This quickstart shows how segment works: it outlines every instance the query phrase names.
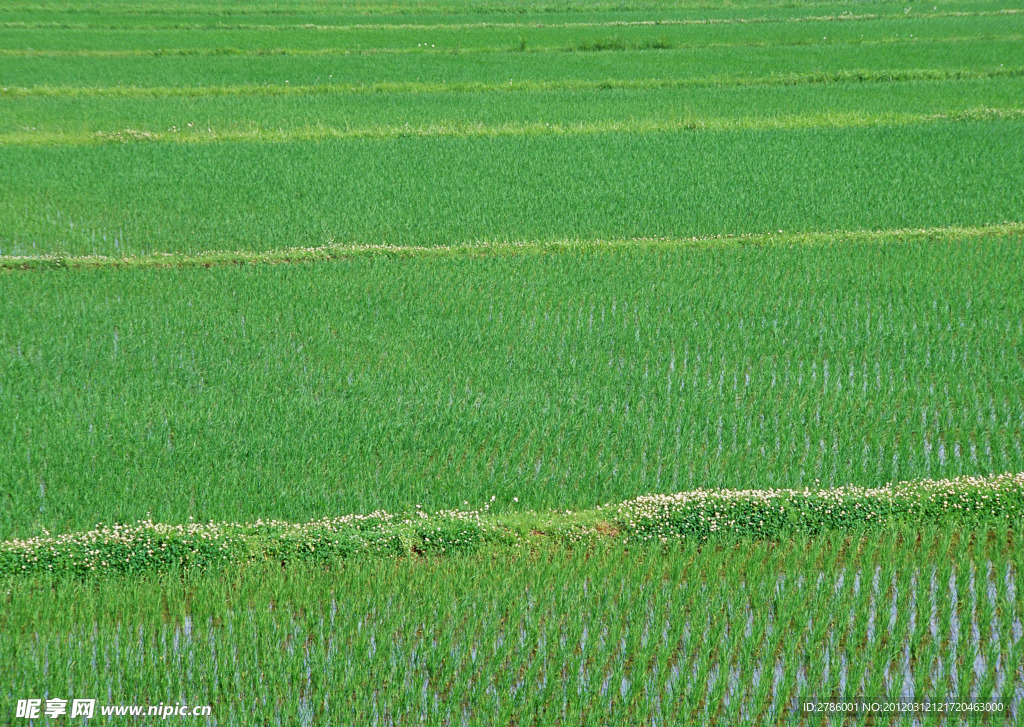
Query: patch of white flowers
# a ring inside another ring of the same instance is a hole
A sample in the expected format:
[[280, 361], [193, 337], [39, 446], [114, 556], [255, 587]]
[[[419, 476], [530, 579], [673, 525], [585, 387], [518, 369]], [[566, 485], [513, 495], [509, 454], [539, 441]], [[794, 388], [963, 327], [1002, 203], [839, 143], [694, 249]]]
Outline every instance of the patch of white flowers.
[[1024, 514], [1024, 473], [1008, 473], [985, 477], [967, 476], [946, 480], [902, 482], [877, 488], [856, 487], [756, 490], [696, 490], [672, 494], [644, 496], [610, 507], [613, 518], [629, 536], [644, 540], [707, 536], [725, 531], [769, 535], [905, 521], [950, 517], [991, 520], [1016, 518]]
[[577, 542], [593, 537], [622, 536], [628, 540], [661, 541], [684, 538], [703, 538], [726, 533], [771, 537], [793, 533], [877, 525], [893, 522], [955, 518], [962, 521], [1018, 519], [1024, 514], [1024, 472], [983, 477], [961, 477], [949, 480], [904, 482], [877, 488], [844, 487], [827, 489], [697, 490], [672, 494], [649, 495], [587, 511], [519, 514], [519, 530], [489, 511], [494, 498], [480, 510], [423, 511], [419, 504], [406, 515], [377, 511], [364, 515], [354, 514], [299, 523], [261, 519], [247, 523], [217, 522], [177, 524], [155, 523], [148, 518], [131, 525], [99, 525], [91, 531], [0, 541], [0, 573], [124, 571], [177, 566], [207, 566], [222, 562], [346, 557], [363, 554], [445, 553], [474, 547], [484, 542], [521, 545], [527, 536]]
[[405, 552], [421, 550], [434, 540], [433, 550], [442, 552], [478, 542], [484, 530], [497, 530], [497, 524], [480, 516], [488, 514], [489, 504], [482, 510], [443, 510], [430, 514], [418, 509], [406, 515], [378, 511], [296, 523], [270, 519], [245, 523], [219, 522], [176, 524], [155, 523], [148, 518], [133, 524], [98, 525], [92, 530], [61, 535], [0, 541], [0, 573], [59, 571], [89, 572], [110, 568], [126, 571], [155, 566], [192, 565], [210, 565], [218, 560], [229, 561], [281, 558], [287, 560], [321, 549], [339, 554]]

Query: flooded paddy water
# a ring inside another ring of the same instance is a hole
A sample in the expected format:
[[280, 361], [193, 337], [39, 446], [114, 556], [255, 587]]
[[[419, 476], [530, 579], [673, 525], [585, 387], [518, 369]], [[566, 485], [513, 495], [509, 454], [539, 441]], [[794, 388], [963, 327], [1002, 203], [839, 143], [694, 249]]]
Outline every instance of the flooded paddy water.
[[[2, 690], [12, 697], [45, 685], [50, 695], [89, 694], [99, 699], [212, 704], [211, 725], [249, 725], [254, 709], [264, 724], [445, 724], [508, 724], [512, 715], [529, 715], [519, 723], [571, 723], [577, 719], [658, 726], [710, 720], [757, 724], [801, 722], [806, 702], [965, 702], [986, 704], [992, 712], [902, 715], [900, 724], [1011, 724], [1021, 719], [1024, 694], [1022, 611], [1015, 568], [984, 560], [975, 564], [907, 568], [853, 568], [778, 576], [773, 580], [653, 582], [631, 589], [585, 577], [574, 603], [527, 584], [516, 600], [415, 603], [383, 591], [377, 599], [361, 598], [357, 609], [337, 595], [310, 608], [273, 604], [225, 610], [217, 617], [134, 626], [125, 621], [19, 639], [22, 668], [9, 674]], [[817, 715], [820, 724], [853, 724], [865, 716]]]

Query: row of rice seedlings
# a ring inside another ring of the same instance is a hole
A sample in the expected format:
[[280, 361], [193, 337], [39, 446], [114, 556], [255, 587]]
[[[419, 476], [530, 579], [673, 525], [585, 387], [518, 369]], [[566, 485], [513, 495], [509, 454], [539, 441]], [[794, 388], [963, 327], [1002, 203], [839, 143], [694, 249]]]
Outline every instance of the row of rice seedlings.
[[369, 32], [390, 30], [396, 32], [415, 28], [429, 32], [459, 31], [472, 33], [483, 28], [539, 29], [602, 27], [618, 29], [632, 25], [673, 27], [681, 25], [712, 32], [723, 26], [757, 24], [769, 34], [775, 24], [800, 24], [840, 20], [868, 31], [873, 24], [902, 20], [910, 34], [919, 28], [917, 23], [951, 18], [962, 21], [990, 16], [1012, 16], [998, 2], [970, 0], [909, 9], [896, 3], [844, 4], [818, 2], [811, 8], [771, 2], [767, 3], [687, 6], [643, 3], [599, 7], [592, 4], [574, 7], [539, 4], [527, 7], [505, 2], [477, 8], [418, 4], [416, 8], [327, 6], [305, 7], [235, 7], [165, 5], [141, 8], [121, 5], [98, 12], [82, 12], [80, 8], [65, 6], [58, 8], [12, 4], [3, 7], [2, 19], [9, 27], [27, 31], [54, 28], [58, 23], [64, 31], [89, 30], [112, 35], [160, 30], [205, 31], [199, 35], [228, 35], [240, 31], [263, 34], [292, 31], [329, 34], [340, 30]]
[[[91, 28], [97, 30], [144, 30], [179, 25], [185, 28], [206, 18], [206, 30], [218, 33], [261, 26], [265, 32], [296, 27], [308, 31], [331, 31], [331, 25], [355, 31], [371, 31], [375, 28], [400, 30], [422, 26], [428, 16], [437, 28], [476, 30], [516, 25], [546, 28], [599, 25], [618, 16], [619, 26], [649, 25], [641, 20], [663, 19], [665, 25], [690, 24], [717, 26], [743, 25], [752, 21], [766, 24], [822, 22], [845, 8], [844, 21], [866, 25], [901, 20], [912, 28], [921, 21], [1006, 15], [993, 0], [943, 0], [937, 6], [914, 8], [909, 12], [897, 3], [857, 2], [840, 6], [833, 2], [815, 2], [811, 13], [806, 5], [796, 7], [771, 0], [767, 2], [723, 3], [677, 3], [668, 8], [664, 3], [637, 2], [612, 6], [542, 7], [545, 3], [530, 3], [531, 8], [515, 2], [489, 2], [486, 8], [453, 3], [429, 5], [417, 2], [416, 9], [392, 4], [365, 3], [357, 7], [298, 4], [290, 2], [226, 6], [216, 5], [197, 6], [180, 3], [124, 4], [97, 12], [94, 4], [73, 2], [56, 8], [15, 2], [4, 6], [1, 17], [12, 27], [24, 28], [52, 26], [54, 20], [63, 19], [70, 28]], [[323, 25], [310, 27], [308, 20], [319, 18]], [[546, 24], [536, 22], [542, 14], [552, 20]], [[488, 15], [494, 22], [484, 22], [482, 15]]]
[[917, 43], [936, 40], [956, 42], [967, 36], [993, 38], [1012, 36], [1024, 28], [1019, 14], [952, 16], [938, 13], [908, 14], [859, 22], [852, 17], [839, 24], [814, 13], [778, 22], [746, 23], [629, 23], [588, 22], [584, 16], [571, 26], [555, 24], [518, 24], [514, 16], [485, 27], [456, 23], [434, 28], [392, 26], [381, 29], [380, 23], [363, 23], [331, 28], [330, 10], [326, 7], [315, 27], [242, 28], [220, 27], [214, 32], [197, 33], [187, 29], [167, 29], [168, 14], [158, 15], [160, 26], [136, 26], [109, 32], [119, 18], [105, 12], [103, 29], [76, 28], [74, 15], [64, 15], [68, 27], [46, 28], [25, 20], [23, 25], [0, 25], [0, 44], [9, 54], [29, 56], [122, 54], [155, 55], [220, 55], [361, 54], [384, 51], [424, 54], [458, 52], [533, 52], [545, 50], [588, 51], [661, 50], [684, 47], [692, 48], [761, 46]]
[[[175, 590], [192, 594], [192, 608], [211, 614], [166, 622], [153, 595], [143, 596], [143, 613], [116, 618], [85, 607], [63, 624], [43, 617], [26, 631], [19, 615], [9, 616], [1, 642], [13, 692], [88, 693], [113, 700], [212, 703], [219, 723], [238, 723], [254, 708], [267, 719], [318, 723], [325, 718], [401, 724], [425, 719], [442, 723], [568, 723], [572, 720], [662, 724], [718, 719], [757, 724], [789, 722], [804, 702], [837, 699], [1003, 701], [1006, 710], [1020, 709], [1019, 681], [1009, 669], [1019, 664], [1021, 637], [1007, 629], [1004, 615], [987, 646], [983, 611], [942, 633], [924, 659], [911, 657], [917, 633], [915, 599], [956, 623], [971, 599], [986, 599], [986, 586], [968, 576], [953, 589], [932, 586], [926, 576], [941, 565], [933, 550], [950, 552], [957, 576], [987, 567], [1017, 578], [1006, 557], [1007, 530], [965, 544], [955, 528], [888, 533], [877, 543], [833, 537], [771, 547], [672, 550], [668, 555], [651, 550], [549, 553], [539, 560], [489, 563], [472, 559], [370, 569], [358, 565], [336, 572], [262, 573], [235, 586], [248, 603], [225, 608], [217, 578]], [[56, 585], [61, 590], [141, 593], [151, 585], [120, 582]], [[46, 610], [49, 588], [27, 599]], [[20, 589], [6, 597], [18, 602]]]
[[581, 89], [573, 91], [540, 90], [503, 94], [487, 92], [366, 94], [355, 104], [339, 103], [336, 95], [222, 96], [149, 98], [143, 103], [127, 103], [121, 98], [90, 97], [62, 98], [31, 96], [5, 98], [0, 144], [29, 143], [35, 141], [64, 144], [143, 140], [218, 141], [228, 139], [252, 142], [363, 136], [471, 135], [596, 133], [635, 129], [658, 123], [701, 131], [746, 125], [794, 127], [905, 123], [909, 119], [997, 115], [1018, 109], [1023, 81], [1015, 76], [861, 83], [767, 85], [750, 87]]
[[[872, 128], [748, 129], [701, 134], [681, 130], [669, 132], [465, 137], [438, 136], [242, 144], [109, 144], [64, 147], [0, 146], [0, 162], [9, 170], [7, 194], [0, 198], [0, 254], [136, 255], [151, 252], [199, 252], [205, 250], [267, 250], [349, 243], [438, 247], [483, 241], [607, 240], [790, 231], [881, 230], [990, 223], [1021, 218], [1022, 201], [1012, 180], [1024, 154], [1018, 120], [993, 118]], [[966, 186], [978, 191], [969, 197], [958, 192]], [[812, 212], [806, 205], [809, 195], [818, 201]]]
[[668, 250], [618, 250], [471, 258], [342, 261], [334, 264], [175, 271], [107, 271], [62, 278], [61, 286], [40, 286], [36, 276], [4, 276], [0, 351], [5, 383], [0, 392], [0, 476], [11, 485], [0, 523], [1, 537], [85, 530], [100, 522], [216, 520], [234, 522], [279, 519], [297, 522], [346, 513], [460, 508], [494, 501], [494, 510], [590, 507], [641, 495], [703, 488], [751, 489], [881, 485], [890, 481], [1024, 470], [1024, 403], [1020, 395], [1022, 323], [1019, 239], [978, 241], [830, 243], [808, 247], [726, 246]]
[[[757, 53], [744, 52], [743, 46], [671, 47], [671, 42], [661, 43], [655, 27], [651, 44], [669, 47], [651, 49], [626, 47], [596, 56], [592, 53], [567, 53], [562, 49], [507, 53], [450, 48], [448, 53], [386, 53], [319, 55], [213, 55], [201, 56], [166, 54], [136, 57], [127, 65], [119, 58], [91, 55], [77, 57], [0, 54], [0, 74], [8, 87], [48, 86], [66, 88], [120, 86], [160, 87], [181, 86], [227, 86], [277, 84], [362, 84], [384, 82], [478, 82], [491, 83], [533, 80], [599, 80], [763, 76], [806, 72], [809, 68], [817, 72], [843, 71], [884, 72], [908, 69], [957, 70], [976, 68], [1019, 67], [1024, 61], [1019, 39], [1010, 33], [987, 37], [971, 31], [971, 23], [964, 23], [956, 41], [924, 38], [912, 43], [864, 44], [817, 44], [769, 45], [758, 48]], [[577, 47], [593, 47], [595, 40], [582, 39]], [[427, 32], [420, 40], [434, 46]], [[1020, 27], [1016, 17], [1008, 21]]]

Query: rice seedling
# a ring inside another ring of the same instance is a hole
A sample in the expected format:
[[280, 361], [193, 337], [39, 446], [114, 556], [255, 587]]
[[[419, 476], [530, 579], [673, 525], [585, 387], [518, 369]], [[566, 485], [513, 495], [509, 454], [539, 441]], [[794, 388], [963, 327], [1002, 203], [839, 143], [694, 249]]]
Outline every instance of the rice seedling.
[[137, 56], [127, 66], [121, 58], [98, 55], [81, 56], [0, 54], [0, 73], [8, 87], [50, 86], [60, 88], [238, 86], [258, 87], [262, 85], [363, 85], [384, 79], [396, 83], [462, 83], [507, 84], [512, 81], [615, 81], [639, 78], [741, 78], [748, 74], [768, 76], [814, 71], [822, 73], [848, 71], [883, 74], [908, 69], [952, 71], [974, 68], [1020, 67], [1024, 61], [1019, 38], [1021, 22], [1017, 21], [1016, 38], [1012, 31], [995, 37], [980, 36], [965, 24], [956, 42], [925, 38], [913, 43], [889, 43], [880, 47], [868, 44], [774, 45], [757, 48], [757, 53], [743, 52], [743, 46], [729, 46], [633, 49], [626, 46], [607, 53], [567, 53], [562, 50], [540, 50], [529, 53], [498, 53], [471, 50], [443, 53], [367, 53], [355, 55], [245, 55], [221, 54], [214, 56], [165, 54]]
[[[524, 91], [514, 96], [465, 91], [454, 106], [451, 93], [400, 93], [369, 95], [356, 106], [338, 105], [332, 99], [283, 96], [253, 100], [234, 96], [193, 99], [152, 99], [143, 106], [120, 99], [89, 97], [62, 99], [21, 96], [10, 99], [0, 126], [0, 145], [81, 145], [168, 142], [198, 144], [233, 142], [252, 143], [435, 137], [507, 137], [617, 134], [684, 131], [691, 133], [754, 130], [903, 126], [913, 124], [1019, 118], [1020, 78], [995, 76], [970, 80], [906, 81], [868, 85], [839, 82], [825, 89], [815, 85], [753, 88], [579, 90], [570, 97], [557, 90]], [[402, 121], [382, 122], [397, 103], [403, 107]], [[766, 102], [751, 108], [751, 96], [765, 96]]]
[[983, 224], [1018, 220], [1023, 204], [1014, 180], [1024, 154], [1018, 119], [950, 121], [877, 128], [738, 130], [695, 135], [684, 131], [637, 133], [353, 139], [255, 144], [123, 144], [92, 146], [0, 146], [0, 163], [9, 170], [0, 204], [3, 255], [54, 253], [123, 255], [224, 249], [267, 250], [335, 243], [434, 246], [473, 242], [619, 238], [877, 229]]
[[[1020, 383], [1020, 245], [1016, 237], [932, 241], [924, 239], [797, 244], [728, 242], [685, 248], [621, 248], [390, 260], [380, 255], [318, 265], [42, 273], [3, 276], [0, 412], [0, 473], [10, 485], [0, 517], [0, 537], [33, 536], [143, 520], [173, 524], [195, 521], [309, 521], [327, 516], [479, 507], [491, 503], [494, 510], [581, 509], [649, 494], [722, 489], [869, 487], [897, 481], [1023, 470]], [[698, 509], [669, 521], [674, 536], [712, 525], [766, 533], [784, 523], [770, 505], [738, 512], [724, 500], [719, 514]], [[856, 512], [822, 502], [817, 517], [845, 527], [862, 519]], [[965, 520], [984, 510], [984, 500], [944, 503]], [[640, 520], [627, 526], [655, 539], [661, 534]]]
[[[348, 243], [438, 245], [485, 240], [537, 240], [877, 228], [1001, 222], [1020, 218], [1018, 186], [1022, 16], [992, 3], [945, 3], [930, 10], [874, 5], [859, 15], [826, 4], [803, 10], [759, 3], [737, 8], [648, 5], [530, 10], [404, 9], [303, 7], [94, 9], [9, 7], [0, 14], [0, 162], [6, 173], [0, 202], [0, 255], [81, 254], [127, 255], [236, 249], [258, 251]], [[202, 142], [202, 148], [180, 148], [180, 141]]]

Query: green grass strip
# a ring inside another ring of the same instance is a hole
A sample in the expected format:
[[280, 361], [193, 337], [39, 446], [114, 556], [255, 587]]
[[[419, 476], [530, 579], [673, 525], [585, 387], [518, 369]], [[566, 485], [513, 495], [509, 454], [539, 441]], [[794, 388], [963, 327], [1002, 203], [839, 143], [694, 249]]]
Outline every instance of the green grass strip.
[[696, 236], [687, 238], [636, 238], [601, 240], [572, 240], [504, 242], [475, 242], [443, 246], [331, 243], [317, 247], [296, 247], [264, 251], [209, 251], [197, 253], [158, 253], [124, 257], [47, 254], [34, 256], [0, 256], [0, 271], [35, 271], [69, 269], [74, 270], [124, 268], [181, 268], [232, 265], [302, 263], [377, 256], [395, 258], [418, 257], [448, 257], [577, 251], [611, 248], [645, 248], [704, 247], [716, 245], [818, 245], [842, 242], [948, 241], [1024, 235], [1024, 221], [1007, 221], [1001, 223], [976, 226], [954, 226], [907, 229], [807, 232], [748, 233], [735, 235]]
[[771, 117], [728, 119], [625, 120], [584, 123], [549, 123], [541, 122], [489, 124], [460, 122], [420, 126], [398, 125], [363, 128], [345, 128], [318, 126], [290, 129], [218, 130], [211, 128], [175, 128], [165, 131], [130, 129], [107, 131], [65, 131], [55, 132], [21, 131], [0, 133], [0, 146], [44, 145], [49, 146], [73, 146], [143, 142], [202, 143], [230, 142], [239, 143], [269, 143], [364, 139], [388, 139], [418, 137], [462, 137], [554, 136], [593, 135], [616, 133], [635, 134], [667, 132], [721, 132], [762, 130], [787, 131], [800, 129], [890, 127], [943, 122], [970, 122], [1000, 119], [1024, 120], [1024, 108], [1001, 109], [993, 108], [977, 108], [952, 113], [912, 114], [839, 112]]
[[1024, 77], [1024, 66], [1011, 66], [984, 70], [956, 69], [849, 70], [801, 73], [782, 73], [756, 77], [737, 75], [718, 75], [672, 79], [587, 79], [510, 81], [506, 83], [478, 82], [388, 82], [349, 84], [251, 84], [204, 86], [110, 86], [94, 87], [38, 85], [34, 86], [0, 86], [0, 99], [33, 97], [54, 98], [191, 98], [257, 96], [305, 96], [335, 94], [434, 93], [462, 93], [536, 91], [580, 91], [626, 89], [633, 90], [727, 87], [783, 86], [848, 83], [880, 83], [926, 81], [974, 80]]
[[441, 555], [472, 551], [485, 544], [515, 548], [552, 542], [573, 543], [613, 540], [664, 543], [731, 537], [779, 539], [798, 535], [941, 522], [977, 524], [1019, 521], [1024, 514], [1024, 473], [989, 476], [898, 483], [876, 488], [853, 487], [797, 490], [700, 490], [664, 495], [651, 495], [580, 511], [529, 512], [493, 514], [490, 502], [477, 510], [453, 510], [428, 513], [417, 508], [398, 514], [381, 511], [296, 523], [279, 522], [158, 524], [146, 519], [131, 525], [98, 525], [91, 531], [0, 542], [0, 575], [133, 573], [174, 568], [205, 568], [255, 562], [326, 562], [352, 557]]

